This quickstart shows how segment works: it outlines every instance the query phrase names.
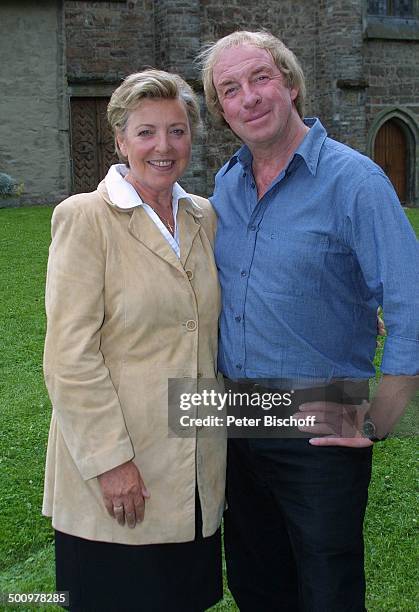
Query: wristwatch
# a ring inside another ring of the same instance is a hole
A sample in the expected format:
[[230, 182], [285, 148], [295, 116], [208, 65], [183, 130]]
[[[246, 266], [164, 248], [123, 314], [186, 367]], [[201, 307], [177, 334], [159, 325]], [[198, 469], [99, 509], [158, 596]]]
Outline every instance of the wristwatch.
[[362, 434], [363, 432], [363, 437], [369, 438], [373, 443], [385, 440], [388, 436], [388, 434], [382, 437], [376, 437], [376, 427], [370, 416], [367, 413], [364, 420]]

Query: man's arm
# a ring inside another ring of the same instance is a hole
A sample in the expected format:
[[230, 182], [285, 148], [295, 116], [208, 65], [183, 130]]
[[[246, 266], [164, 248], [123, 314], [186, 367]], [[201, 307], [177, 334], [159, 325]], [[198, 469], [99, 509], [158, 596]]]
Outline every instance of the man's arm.
[[355, 254], [366, 285], [378, 304], [383, 306], [388, 335], [385, 346], [381, 368], [383, 376], [371, 405], [366, 402], [360, 407], [313, 403], [299, 408], [302, 412], [317, 415], [315, 434], [327, 434], [332, 433], [333, 437], [311, 440], [312, 444], [323, 445], [365, 446], [370, 444], [368, 438], [361, 438], [364, 418], [367, 413], [377, 429], [374, 437], [381, 438], [391, 431], [403, 414], [410, 400], [418, 389], [419, 345], [419, 292], [417, 271], [419, 267], [418, 245], [413, 231], [401, 207], [393, 188], [387, 178], [377, 169], [359, 184], [357, 188], [349, 189], [343, 230], [344, 240]]
[[[410, 401], [419, 390], [419, 376], [400, 376], [384, 375], [379, 383], [374, 397], [370, 405], [366, 402], [360, 407], [335, 404], [309, 403], [300, 406], [300, 411], [315, 416], [317, 425], [317, 433], [327, 433], [328, 429], [336, 432], [335, 435], [318, 438], [313, 438], [309, 440], [312, 445], [319, 446], [328, 446], [332, 445], [352, 447], [362, 447], [369, 446], [373, 443], [363, 435], [363, 428], [364, 420], [367, 413], [375, 427], [375, 438], [383, 438], [392, 431], [402, 416]], [[300, 428], [308, 433], [311, 428]], [[339, 437], [342, 432], [345, 437]]]
[[376, 437], [382, 438], [392, 431], [397, 423], [403, 415], [410, 401], [419, 390], [419, 376], [401, 376], [383, 375], [370, 406], [369, 415], [376, 428]]

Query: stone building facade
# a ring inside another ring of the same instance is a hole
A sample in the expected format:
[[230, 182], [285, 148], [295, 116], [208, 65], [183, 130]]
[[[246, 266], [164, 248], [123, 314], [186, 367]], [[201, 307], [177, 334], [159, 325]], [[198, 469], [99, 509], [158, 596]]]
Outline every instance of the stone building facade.
[[[71, 191], [70, 175], [68, 170], [70, 151], [67, 128], [68, 122], [68, 106], [64, 36], [64, 17], [61, 5], [55, 0], [45, 0], [35, 8], [32, 0], [2, 0], [0, 7], [0, 55], [1, 59], [0, 80], [0, 172], [8, 174], [25, 186], [22, 201], [34, 203], [57, 201]], [[0, 198], [0, 206], [20, 202], [19, 197], [14, 200]]]
[[[307, 114], [320, 116], [330, 135], [371, 156], [385, 168], [405, 205], [419, 206], [419, 11], [417, 0], [228, 0], [119, 0], [103, 2], [83, 0], [45, 0], [41, 3], [4, 1], [0, 8], [0, 22], [4, 28], [3, 14], [8, 20], [8, 33], [12, 32], [20, 51], [11, 58], [10, 71], [3, 72], [3, 85], [13, 82], [13, 64], [31, 56], [23, 73], [30, 86], [26, 92], [22, 86], [0, 102], [0, 112], [7, 112], [9, 133], [14, 133], [26, 109], [31, 124], [29, 141], [18, 129], [18, 138], [8, 145], [3, 135], [0, 151], [0, 172], [7, 172], [26, 183], [21, 201], [56, 201], [61, 194], [92, 189], [113, 159], [113, 144], [105, 119], [106, 104], [111, 92], [127, 74], [151, 66], [178, 72], [188, 80], [202, 98], [199, 70], [193, 60], [203, 45], [237, 29], [269, 29], [295, 51], [303, 66], [307, 81]], [[204, 138], [194, 145], [193, 161], [182, 182], [186, 189], [205, 195], [210, 195], [215, 172], [237, 146], [237, 140], [228, 130], [215, 126], [202, 104], [207, 129]], [[42, 81], [49, 82], [48, 94], [50, 107], [48, 133], [53, 143], [47, 142], [45, 108], [29, 103], [28, 94], [32, 87], [34, 94]], [[32, 22], [33, 34], [25, 36], [25, 19]], [[54, 36], [41, 38], [41, 32], [55, 27]], [[6, 54], [7, 43], [1, 39]], [[23, 47], [19, 44], [20, 38], [25, 39]]]

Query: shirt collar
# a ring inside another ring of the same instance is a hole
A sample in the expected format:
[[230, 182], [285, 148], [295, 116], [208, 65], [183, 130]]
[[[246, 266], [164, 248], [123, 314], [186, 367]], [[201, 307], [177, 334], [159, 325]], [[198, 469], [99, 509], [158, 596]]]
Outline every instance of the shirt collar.
[[177, 201], [179, 205], [182, 205], [186, 211], [190, 213], [194, 216], [199, 218], [203, 216], [201, 210], [202, 212], [202, 207], [197, 203], [193, 199], [178, 183], [175, 183], [173, 187], [173, 201]]
[[[295, 151], [288, 165], [289, 166], [296, 155], [303, 159], [308, 169], [313, 176], [316, 174], [321, 148], [327, 136], [327, 132], [321, 123], [319, 119], [314, 117], [304, 119], [304, 123], [310, 128], [303, 140]], [[232, 167], [239, 163], [245, 169], [252, 163], [252, 155], [247, 145], [243, 145], [232, 157], [229, 161], [223, 175], [227, 174]]]
[[235, 166], [238, 162], [244, 168], [248, 167], [252, 161], [252, 155], [247, 145], [243, 145], [231, 158], [228, 163], [223, 175], [227, 174], [231, 168]]
[[[131, 210], [136, 207], [141, 206], [145, 204], [133, 186], [123, 178], [128, 174], [129, 168], [124, 164], [114, 164], [109, 169], [104, 181], [109, 198], [113, 206], [123, 210]], [[172, 204], [177, 203], [182, 199], [182, 204], [187, 211], [197, 217], [201, 217], [201, 208], [179, 184], [175, 183], [173, 187], [172, 196]]]
[[307, 118], [303, 121], [310, 129], [296, 150], [293, 157], [296, 155], [300, 156], [304, 161], [308, 169], [313, 176], [315, 177], [320, 156], [320, 152], [324, 142], [327, 137], [327, 133], [325, 129], [318, 118]]

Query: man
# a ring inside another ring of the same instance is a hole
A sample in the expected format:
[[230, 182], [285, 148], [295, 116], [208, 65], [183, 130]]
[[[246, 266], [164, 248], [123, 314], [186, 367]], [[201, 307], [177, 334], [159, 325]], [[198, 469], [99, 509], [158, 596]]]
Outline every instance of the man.
[[[372, 161], [344, 145], [329, 139], [319, 119], [303, 120], [305, 89], [303, 72], [295, 56], [280, 40], [265, 32], [237, 32], [223, 38], [201, 54], [204, 85], [208, 109], [228, 125], [245, 144], [217, 174], [213, 202], [219, 217], [215, 251], [223, 294], [223, 309], [220, 321], [219, 367], [229, 389], [253, 393], [282, 391], [293, 395], [292, 412], [316, 417], [315, 427], [300, 427], [309, 437], [301, 440], [301, 432], [291, 428], [285, 437], [257, 437], [229, 440], [227, 497], [229, 506], [225, 520], [225, 540], [229, 586], [241, 611], [359, 612], [365, 610], [365, 589], [362, 528], [371, 470], [372, 443], [389, 432], [417, 387], [419, 351], [417, 272], [419, 267], [416, 239], [387, 177]], [[369, 408], [363, 432], [368, 378], [374, 374], [377, 305], [383, 305], [388, 333], [382, 365], [383, 378]], [[333, 435], [314, 438], [319, 433]]]

